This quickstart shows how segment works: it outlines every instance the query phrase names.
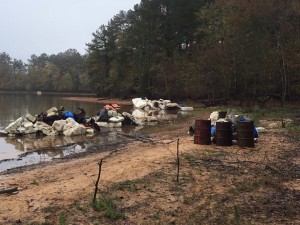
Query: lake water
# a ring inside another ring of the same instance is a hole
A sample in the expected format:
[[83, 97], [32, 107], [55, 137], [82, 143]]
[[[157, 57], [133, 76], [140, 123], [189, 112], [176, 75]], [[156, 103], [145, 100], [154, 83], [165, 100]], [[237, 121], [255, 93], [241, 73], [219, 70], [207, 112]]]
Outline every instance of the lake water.
[[[50, 161], [56, 158], [60, 158], [74, 154], [84, 152], [92, 142], [103, 143], [120, 141], [120, 137], [116, 136], [116, 132], [132, 133], [144, 128], [132, 126], [126, 127], [110, 129], [104, 127], [100, 133], [93, 136], [87, 136], [87, 135], [68, 137], [64, 136], [51, 136], [37, 137], [33, 135], [20, 136], [16, 137], [0, 136], [0, 172], [17, 167], [48, 161]], [[56, 107], [64, 106], [66, 110], [74, 111], [79, 107], [85, 109], [87, 116], [93, 116], [104, 106], [100, 103], [80, 102], [62, 99], [67, 96], [51, 95], [24, 94], [0, 93], [0, 103], [1, 107], [0, 114], [0, 130], [4, 130], [10, 123], [23, 116], [29, 113], [34, 116], [55, 106]], [[163, 114], [165, 120], [173, 120], [177, 118], [177, 111]], [[123, 111], [131, 112], [129, 111], [133, 108], [122, 108]]]
[[[84, 142], [86, 146], [92, 137], [84, 136], [76, 136], [72, 137], [58, 136], [52, 137], [48, 136], [42, 137], [37, 137], [34, 135], [29, 135], [27, 136], [9, 137], [5, 136], [0, 137], [0, 172], [15, 167], [37, 163], [44, 161], [49, 161], [55, 158], [63, 157], [72, 154], [78, 153], [84, 151], [85, 147], [75, 143], [80, 143]], [[4, 130], [10, 123], [23, 116], [29, 113], [34, 116], [55, 106], [56, 107], [64, 106], [66, 110], [74, 111], [79, 107], [85, 109], [88, 116], [93, 116], [101, 109], [103, 105], [97, 103], [70, 101], [62, 98], [67, 96], [51, 95], [24, 94], [2, 93], [0, 95], [0, 103], [1, 107], [0, 114], [0, 130]], [[108, 131], [104, 129], [101, 134], [103, 140], [111, 135]], [[57, 149], [53, 150], [45, 152], [37, 152], [41, 149], [53, 149]], [[57, 150], [58, 146], [67, 146], [61, 150]]]

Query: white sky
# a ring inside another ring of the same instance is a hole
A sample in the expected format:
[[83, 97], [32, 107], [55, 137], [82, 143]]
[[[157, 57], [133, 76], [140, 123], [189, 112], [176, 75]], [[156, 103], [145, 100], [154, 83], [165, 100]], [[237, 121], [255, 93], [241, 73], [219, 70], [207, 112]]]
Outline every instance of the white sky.
[[96, 31], [102, 24], [107, 25], [108, 21], [122, 10], [126, 11], [133, 8], [135, 4], [139, 4], [141, 0], [0, 0], [0, 53], [5, 52], [12, 58], [19, 59], [26, 63], [32, 54], [39, 55], [43, 53], [50, 55], [65, 51], [71, 48], [76, 50], [82, 54], [85, 54], [86, 43], [92, 42], [92, 33]]

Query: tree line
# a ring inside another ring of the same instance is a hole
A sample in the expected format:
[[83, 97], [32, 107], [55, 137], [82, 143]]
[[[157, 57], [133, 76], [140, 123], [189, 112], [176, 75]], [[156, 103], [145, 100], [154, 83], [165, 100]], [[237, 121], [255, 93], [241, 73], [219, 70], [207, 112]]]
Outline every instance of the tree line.
[[208, 99], [212, 101], [219, 99], [234, 99], [246, 104], [258, 103], [262, 105], [271, 97], [276, 98], [282, 101], [300, 99], [300, 4], [299, 0], [278, 1], [274, 0], [257, 1], [252, 0], [143, 0], [130, 11], [121, 11], [116, 15], [105, 25], [101, 25], [92, 35], [92, 39], [87, 45], [87, 53], [83, 56], [73, 49], [54, 55], [49, 56], [45, 54], [38, 56], [33, 55], [26, 66], [19, 60], [11, 60], [6, 53], [0, 54], [0, 90], [36, 90], [93, 92], [101, 96], [127, 97], [140, 96], [145, 96], [149, 98], [192, 99]]
[[9, 91], [42, 91], [73, 92], [88, 92], [88, 84], [85, 67], [85, 56], [80, 55], [75, 49], [70, 49], [64, 52], [54, 55], [41, 54], [40, 56], [32, 55], [27, 64], [26, 64], [20, 60], [12, 59], [10, 57], [7, 53], [0, 53], [0, 90]]

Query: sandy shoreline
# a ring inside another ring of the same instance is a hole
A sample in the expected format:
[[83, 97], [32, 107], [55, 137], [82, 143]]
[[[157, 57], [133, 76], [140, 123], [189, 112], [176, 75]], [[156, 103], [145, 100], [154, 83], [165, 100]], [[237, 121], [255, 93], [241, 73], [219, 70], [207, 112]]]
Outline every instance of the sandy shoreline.
[[[174, 157], [166, 147], [172, 149], [174, 155], [176, 151], [176, 138], [169, 139], [169, 136], [165, 137], [161, 136], [154, 139], [156, 144], [137, 141], [127, 144], [125, 148], [111, 152], [94, 153], [82, 157], [69, 160], [61, 160], [31, 169], [26, 169], [17, 173], [12, 173], [4, 175], [0, 175], [1, 183], [10, 186], [18, 186], [18, 192], [13, 195], [0, 195], [0, 200], [2, 204], [0, 212], [0, 224], [12, 223], [13, 220], [28, 221], [43, 221], [44, 215], [41, 213], [43, 209], [57, 203], [67, 205], [79, 199], [88, 198], [94, 188], [94, 181], [97, 179], [98, 165], [99, 160], [104, 159], [101, 178], [101, 186], [105, 186], [112, 182], [117, 182], [134, 179], [145, 176], [151, 172], [160, 169], [164, 161]], [[182, 142], [192, 143], [191, 138], [187, 136], [182, 139]], [[177, 131], [174, 135], [178, 136]]]
[[[56, 203], [67, 206], [78, 199], [88, 198], [94, 187], [94, 182], [97, 176], [99, 160], [104, 159], [101, 183], [105, 186], [112, 182], [118, 182], [145, 176], [155, 170], [160, 168], [165, 157], [167, 158], [174, 157], [165, 148], [170, 144], [174, 145], [176, 141], [175, 137], [170, 138], [169, 132], [163, 132], [161, 136], [159, 135], [154, 138], [154, 142], [135, 141], [131, 140], [129, 144], [124, 148], [111, 151], [106, 151], [99, 153], [92, 153], [69, 159], [59, 159], [43, 165], [34, 165], [22, 168], [0, 175], [0, 186], [13, 187], [18, 187], [18, 191], [12, 195], [0, 194], [0, 201], [2, 201], [0, 213], [0, 224], [11, 224], [18, 220], [23, 222], [34, 221], [44, 221], [44, 216], [42, 210]], [[101, 99], [94, 97], [63, 97], [67, 100], [90, 102], [98, 102], [102, 104], [116, 103], [122, 106], [132, 106], [131, 100], [124, 100], [109, 98], [105, 99]], [[185, 135], [185, 141], [191, 142], [191, 137]], [[186, 129], [180, 131], [186, 135]], [[175, 135], [179, 135], [178, 131], [174, 131]], [[176, 145], [171, 148], [176, 149]]]
[[[199, 221], [208, 221], [204, 224], [229, 224], [236, 217], [236, 207], [239, 206], [239, 224], [247, 224], [249, 217], [256, 224], [296, 224], [300, 222], [297, 216], [300, 212], [299, 202], [296, 195], [300, 189], [299, 179], [290, 178], [286, 176], [288, 170], [299, 168], [299, 155], [298, 151], [299, 141], [290, 141], [285, 135], [282, 129], [272, 130], [262, 135], [254, 148], [241, 148], [237, 146], [225, 147], [213, 145], [195, 145], [192, 137], [187, 135], [187, 127], [200, 115], [192, 117], [178, 126], [155, 132], [148, 139], [133, 138], [125, 145], [112, 151], [96, 152], [72, 159], [55, 161], [45, 165], [25, 169], [18, 172], [0, 175], [1, 185], [18, 187], [18, 192], [11, 194], [0, 194], [0, 224], [134, 224], [189, 224], [199, 224]], [[105, 210], [100, 212], [93, 209], [91, 203], [99, 168], [98, 163], [103, 158], [102, 172], [99, 186], [102, 192], [97, 196], [114, 199], [118, 204], [112, 209], [121, 211], [126, 216], [115, 219], [112, 215], [108, 216]], [[176, 183], [176, 148], [180, 149], [180, 182]], [[123, 105], [131, 102], [106, 99], [102, 103], [115, 103]], [[101, 101], [96, 98], [75, 97], [68, 100]], [[266, 218], [264, 207], [272, 208], [273, 214]], [[288, 202], [289, 212], [282, 210]], [[64, 219], [69, 223], [61, 223]], [[287, 166], [283, 160], [288, 160]]]

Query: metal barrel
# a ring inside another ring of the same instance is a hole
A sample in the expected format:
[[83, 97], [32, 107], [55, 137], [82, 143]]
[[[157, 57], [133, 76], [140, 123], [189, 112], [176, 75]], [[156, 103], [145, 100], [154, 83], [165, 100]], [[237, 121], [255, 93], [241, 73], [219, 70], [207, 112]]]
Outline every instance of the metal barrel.
[[216, 144], [220, 146], [230, 146], [233, 144], [232, 141], [232, 123], [230, 122], [217, 122], [216, 125], [216, 134], [215, 141], [216, 139]]
[[221, 118], [225, 118], [227, 114], [227, 112], [225, 111], [220, 111], [219, 114], [218, 118], [220, 119]]
[[195, 120], [195, 127], [194, 140], [194, 144], [206, 145], [210, 145], [211, 143], [211, 121], [209, 120], [203, 120], [199, 119], [201, 120]]
[[254, 147], [254, 121], [239, 121], [237, 124], [237, 143], [239, 147]]

